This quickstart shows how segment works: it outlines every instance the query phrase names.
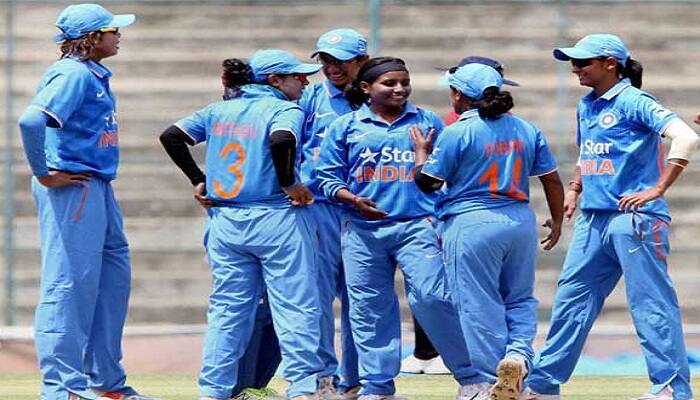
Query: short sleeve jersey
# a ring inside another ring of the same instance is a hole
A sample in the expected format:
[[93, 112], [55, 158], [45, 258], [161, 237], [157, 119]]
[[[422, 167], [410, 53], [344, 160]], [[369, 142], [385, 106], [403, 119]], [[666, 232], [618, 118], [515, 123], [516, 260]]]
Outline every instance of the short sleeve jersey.
[[442, 220], [451, 216], [476, 210], [491, 209], [529, 201], [529, 177], [547, 174], [556, 170], [557, 165], [544, 136], [539, 129], [524, 119], [508, 114], [494, 120], [480, 118], [477, 110], [469, 110], [461, 115], [459, 120], [445, 129], [435, 143], [433, 151], [422, 170], [425, 174], [444, 181], [446, 185], [437, 202], [437, 214]]
[[52, 118], [47, 127], [44, 147], [48, 169], [72, 172], [89, 172], [104, 179], [111, 180], [116, 177], [119, 160], [119, 145], [118, 122], [116, 110], [116, 100], [110, 88], [109, 79], [111, 75], [110, 70], [98, 63], [88, 60], [83, 62], [73, 58], [64, 58], [51, 65], [44, 74], [30, 106], [40, 110]]
[[327, 81], [315, 84], [305, 90], [299, 103], [305, 113], [305, 119], [302, 137], [302, 158], [300, 174], [302, 180], [314, 193], [315, 201], [327, 201], [326, 197], [321, 193], [318, 180], [312, 178], [318, 162], [322, 142], [327, 135], [329, 125], [339, 117], [353, 111], [352, 107], [342, 91]]
[[[618, 210], [617, 203], [623, 196], [653, 187], [658, 180], [665, 165], [664, 161], [661, 135], [669, 124], [678, 117], [658, 103], [654, 97], [632, 86], [628, 79], [623, 79], [604, 94], [598, 98], [593, 91], [580, 100], [577, 110], [578, 125], [577, 142], [580, 150], [578, 164], [581, 170], [583, 189], [581, 200], [581, 209], [588, 211], [602, 210], [611, 211]], [[670, 218], [666, 200], [661, 198], [644, 205], [639, 211], [657, 215], [661, 217]]]
[[[269, 148], [269, 136], [273, 131], [282, 130], [291, 131], [297, 138], [302, 129], [303, 113], [298, 105], [288, 100], [282, 92], [268, 85], [251, 84], [242, 86], [242, 93], [240, 97], [230, 100], [213, 103], [189, 116], [180, 120], [175, 124], [197, 143], [206, 141], [206, 178], [207, 196], [220, 205], [240, 207], [270, 207], [281, 208], [290, 206], [289, 200], [279, 184]], [[301, 147], [297, 144], [297, 161]]]
[[328, 129], [328, 138], [324, 140], [317, 171], [323, 193], [329, 198], [334, 198], [338, 190], [346, 188], [356, 195], [369, 198], [376, 203], [378, 209], [388, 212], [389, 216], [380, 221], [369, 222], [355, 212], [348, 213], [351, 218], [364, 225], [378, 225], [430, 215], [434, 213], [435, 194], [427, 195], [421, 192], [414, 183], [414, 168], [415, 154], [408, 129], [415, 125], [419, 127], [426, 133], [432, 129], [439, 133], [443, 127], [442, 119], [433, 112], [418, 108], [409, 102], [405, 107], [403, 114], [392, 123], [388, 123], [372, 112], [368, 106], [364, 105], [359, 109], [336, 120]]

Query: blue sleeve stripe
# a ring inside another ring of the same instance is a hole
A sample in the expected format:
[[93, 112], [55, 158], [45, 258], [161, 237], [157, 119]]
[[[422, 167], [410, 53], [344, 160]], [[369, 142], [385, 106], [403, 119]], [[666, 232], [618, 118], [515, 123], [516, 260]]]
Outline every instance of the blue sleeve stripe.
[[664, 133], [671, 124], [677, 120], [681, 120], [680, 119], [679, 117], [675, 117], [668, 121], [667, 122], [658, 133], [659, 135], [663, 136]]
[[558, 170], [558, 166], [556, 167], [555, 167], [551, 170], [547, 172], [538, 174], [532, 174], [529, 176], [534, 177], [538, 177], [542, 176], [547, 175]]
[[421, 173], [428, 176], [433, 178], [436, 179], [440, 180], [444, 182], [445, 180], [445, 178], [437, 175], [432, 174], [427, 172], [423, 169], [422, 171], [421, 169]]
[[62, 128], [64, 123], [62, 119], [57, 116], [56, 114], [49, 110], [45, 108], [35, 105], [30, 105], [29, 107], [35, 108], [49, 116], [49, 117], [53, 119], [59, 124], [59, 128]]

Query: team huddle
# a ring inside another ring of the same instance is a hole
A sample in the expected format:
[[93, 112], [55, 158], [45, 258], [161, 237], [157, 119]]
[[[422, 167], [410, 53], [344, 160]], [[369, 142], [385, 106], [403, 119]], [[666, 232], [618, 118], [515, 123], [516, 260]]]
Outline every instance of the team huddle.
[[[607, 297], [622, 276], [625, 280], [628, 302], [653, 386], [638, 399], [683, 400], [693, 399], [679, 306], [667, 269], [670, 215], [664, 195], [692, 158], [700, 140], [691, 128], [642, 89], [642, 68], [617, 35], [591, 33], [571, 47], [553, 49], [554, 59], [569, 63], [580, 84], [592, 89], [578, 104], [576, 141], [581, 153], [565, 189], [545, 136], [535, 125], [511, 112], [515, 104], [499, 62], [483, 57], [469, 57], [446, 71], [443, 81], [455, 118], [447, 125], [438, 115], [411, 102], [410, 68], [399, 57], [370, 57], [363, 35], [343, 27], [322, 34], [309, 57], [318, 63], [304, 63], [285, 50], [258, 50], [248, 60], [233, 58], [223, 61], [223, 98], [179, 120], [159, 135], [162, 146], [193, 185], [194, 197], [207, 211], [204, 245], [213, 276], [199, 384], [200, 400], [280, 398], [266, 387], [280, 362], [289, 400], [399, 400], [394, 382], [401, 365], [401, 326], [394, 279], [397, 266], [402, 270], [410, 309], [458, 384], [456, 400], [559, 400], [560, 385], [569, 380], [589, 332]], [[110, 186], [118, 167], [118, 128], [115, 98], [109, 87], [110, 72], [100, 61], [117, 54], [121, 30], [135, 21], [134, 15], [114, 15], [97, 4], [77, 4], [63, 9], [56, 22], [62, 57], [46, 70], [33, 101], [19, 121], [40, 220], [42, 255], [41, 295], [35, 317], [35, 341], [42, 377], [42, 400], [153, 400], [128, 386], [121, 361], [121, 340], [130, 288], [130, 261], [120, 210]], [[529, 177], [540, 179], [550, 214], [541, 247], [550, 251], [559, 241], [563, 222], [580, 210], [558, 284], [546, 343], [537, 355], [532, 347], [538, 324], [534, 291], [538, 242], [535, 215], [529, 205]], [[333, 301], [340, 298], [341, 359], [336, 357]], [[205, 171], [199, 168], [188, 147], [206, 142]], [[309, 87], [308, 76], [321, 71], [326, 79]], [[672, 140], [668, 156], [664, 159], [662, 137]]]

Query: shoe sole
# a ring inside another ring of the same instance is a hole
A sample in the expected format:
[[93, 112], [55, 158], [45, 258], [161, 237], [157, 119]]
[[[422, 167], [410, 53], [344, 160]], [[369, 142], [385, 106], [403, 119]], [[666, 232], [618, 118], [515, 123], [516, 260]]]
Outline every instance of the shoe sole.
[[520, 383], [522, 379], [522, 365], [516, 360], [505, 359], [498, 364], [497, 371], [497, 381], [492, 388], [490, 395], [490, 400], [519, 400], [521, 393]]

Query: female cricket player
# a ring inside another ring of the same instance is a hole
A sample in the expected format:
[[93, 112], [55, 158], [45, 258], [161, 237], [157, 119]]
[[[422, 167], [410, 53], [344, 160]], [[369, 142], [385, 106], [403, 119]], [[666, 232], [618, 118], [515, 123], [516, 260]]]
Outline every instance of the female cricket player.
[[[356, 399], [360, 387], [359, 383], [357, 354], [350, 329], [348, 301], [342, 263], [340, 238], [342, 211], [341, 206], [325, 197], [318, 188], [318, 182], [311, 178], [317, 166], [322, 142], [327, 135], [329, 125], [340, 116], [353, 111], [353, 106], [344, 94], [356, 77], [360, 67], [368, 60], [366, 39], [358, 31], [343, 28], [329, 31], [319, 37], [315, 51], [310, 57], [316, 57], [321, 65], [325, 80], [306, 89], [299, 103], [305, 114], [301, 171], [301, 178], [314, 193], [314, 202], [309, 211], [313, 214], [321, 241], [318, 249], [319, 287], [321, 294], [321, 337], [319, 354], [325, 366], [320, 383], [320, 391], [324, 399]], [[341, 355], [339, 377], [335, 376], [339, 365], [335, 350], [335, 320], [333, 312], [333, 302], [336, 296], [341, 300]]]
[[[204, 206], [211, 206], [207, 232], [206, 248], [214, 279], [208, 314], [208, 327], [204, 345], [203, 364], [199, 380], [201, 400], [227, 400], [237, 385], [239, 363], [250, 340], [257, 308], [263, 288], [267, 289], [269, 304], [282, 355], [283, 374], [288, 383], [287, 396], [294, 400], [316, 400], [319, 375], [323, 366], [316, 352], [320, 335], [319, 301], [315, 257], [316, 238], [306, 210], [302, 207], [313, 202], [313, 195], [298, 179], [298, 137], [302, 129], [303, 111], [295, 103], [308, 83], [307, 75], [319, 71], [320, 65], [300, 63], [291, 53], [280, 50], [260, 50], [250, 58], [250, 83], [240, 86], [240, 96], [230, 100], [217, 102], [179, 121], [164, 132], [161, 139], [194, 184], [194, 195]], [[194, 163], [187, 146], [207, 142], [206, 175], [196, 176], [196, 170], [181, 166]]]
[[[638, 399], [685, 400], [692, 398], [689, 370], [677, 297], [667, 269], [666, 257], [669, 251], [668, 231], [671, 220], [664, 194], [688, 164], [700, 140], [692, 129], [642, 89], [642, 68], [617, 35], [593, 34], [582, 38], [574, 47], [554, 49], [556, 60], [569, 61], [581, 85], [593, 88], [578, 104], [577, 115], [579, 158], [565, 198], [565, 217], [572, 218], [580, 197], [581, 214], [577, 217], [573, 236], [558, 283], [547, 340], [527, 381], [535, 399], [558, 399], [560, 385], [568, 380], [580, 355], [587, 336], [607, 297], [623, 275], [628, 303], [652, 384], [649, 392]], [[663, 160], [662, 137], [671, 138], [671, 145], [667, 160]]]
[[444, 249], [448, 279], [472, 362], [480, 377], [471, 392], [487, 394], [494, 400], [519, 400], [524, 387], [522, 382], [533, 356], [532, 343], [535, 337], [537, 324], [536, 301], [533, 294], [537, 247], [536, 218], [529, 205], [529, 177], [536, 176], [541, 180], [552, 217], [546, 225], [552, 230], [542, 242], [544, 250], [550, 250], [559, 239], [563, 217], [563, 190], [554, 158], [541, 131], [526, 120], [507, 113], [514, 105], [510, 93], [500, 90], [504, 80], [498, 71], [490, 66], [473, 63], [451, 70], [448, 76], [451, 103], [460, 120], [440, 133], [429, 159], [433, 136], [414, 129], [411, 134], [416, 150], [416, 184], [428, 194], [444, 188], [437, 202], [437, 215], [444, 223]]
[[318, 172], [321, 189], [326, 196], [350, 207], [342, 223], [343, 260], [350, 305], [350, 320], [359, 360], [360, 400], [395, 399], [394, 379], [400, 368], [400, 320], [397, 297], [394, 291], [394, 276], [397, 263], [403, 271], [409, 303], [415, 315], [461, 385], [468, 385], [476, 376], [469, 361], [468, 351], [461, 337], [456, 313], [450, 301], [442, 265], [442, 257], [432, 216], [434, 209], [433, 196], [422, 194], [413, 183], [413, 169], [414, 153], [408, 130], [416, 125], [427, 131], [441, 131], [443, 126], [439, 117], [431, 112], [417, 107], [408, 101], [411, 90], [409, 73], [403, 61], [392, 56], [369, 59], [361, 68], [348, 96], [354, 104], [360, 105], [358, 110], [342, 116], [331, 125], [321, 148]]
[[121, 365], [121, 342], [131, 286], [131, 268], [128, 243], [124, 234], [121, 211], [114, 197], [111, 182], [116, 176], [119, 162], [119, 138], [115, 97], [109, 86], [110, 71], [101, 61], [119, 52], [120, 29], [132, 24], [136, 18], [132, 14], [114, 15], [97, 4], [75, 4], [64, 8], [55, 23], [61, 31], [53, 40], [60, 45], [61, 57], [46, 70], [32, 102], [19, 119], [25, 153], [32, 171], [32, 193], [38, 209], [41, 240], [41, 294], [34, 321], [36, 349], [42, 378], [41, 398], [47, 400], [115, 399], [144, 400], [152, 398], [140, 395], [126, 384], [126, 374]]

